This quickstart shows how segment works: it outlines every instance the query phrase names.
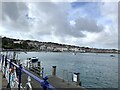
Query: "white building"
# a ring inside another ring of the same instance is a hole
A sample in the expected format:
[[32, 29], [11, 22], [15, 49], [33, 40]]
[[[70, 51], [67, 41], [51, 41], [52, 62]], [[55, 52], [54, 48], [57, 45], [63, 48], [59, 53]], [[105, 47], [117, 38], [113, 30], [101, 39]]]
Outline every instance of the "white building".
[[64, 47], [60, 49], [62, 50], [60, 51], [68, 51], [68, 48]]
[[69, 48], [70, 51], [80, 51], [79, 48]]
[[23, 42], [19, 41], [14, 41], [14, 44], [21, 44]]
[[47, 46], [43, 45], [41, 47], [40, 45], [40, 50], [43, 50], [47, 48], [45, 47]]

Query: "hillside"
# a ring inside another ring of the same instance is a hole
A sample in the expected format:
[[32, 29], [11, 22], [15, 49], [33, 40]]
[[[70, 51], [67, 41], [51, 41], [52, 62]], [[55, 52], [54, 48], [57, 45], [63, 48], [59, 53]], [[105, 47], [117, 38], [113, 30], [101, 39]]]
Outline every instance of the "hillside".
[[65, 51], [63, 52], [82, 52], [86, 53], [84, 52], [97, 53], [118, 53], [118, 50], [114, 49], [100, 49], [94, 48], [84, 47], [69, 45], [56, 43], [50, 42], [43, 42], [28, 40], [22, 40], [10, 38], [4, 37], [2, 37], [2, 49], [5, 50], [10, 50], [14, 51], [12, 50], [24, 51], [22, 50], [27, 51], [44, 51], [61, 52]]

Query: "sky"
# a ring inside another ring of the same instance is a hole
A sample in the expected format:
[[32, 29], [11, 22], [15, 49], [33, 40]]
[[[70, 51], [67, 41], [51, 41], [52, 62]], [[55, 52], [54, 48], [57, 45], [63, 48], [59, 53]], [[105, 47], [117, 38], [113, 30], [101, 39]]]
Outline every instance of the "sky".
[[116, 2], [107, 2], [104, 0], [102, 0], [98, 2], [79, 2], [75, 0], [71, 2], [57, 2], [54, 0], [52, 0], [48, 2], [1, 2], [0, 5], [2, 7], [0, 11], [0, 21], [2, 21], [2, 23], [0, 23], [0, 36], [4, 36], [18, 39], [29, 40], [36, 40], [46, 42], [52, 42], [66, 44], [81, 46], [97, 48], [106, 48], [117, 49], [118, 47], [118, 3]]

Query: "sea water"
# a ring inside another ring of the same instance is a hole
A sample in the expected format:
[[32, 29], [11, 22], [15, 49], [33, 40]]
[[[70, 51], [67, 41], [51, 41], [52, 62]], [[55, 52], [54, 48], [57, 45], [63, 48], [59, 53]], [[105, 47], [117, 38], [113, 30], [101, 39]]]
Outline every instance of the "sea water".
[[[72, 74], [76, 72], [80, 73], [80, 81], [82, 82], [82, 86], [86, 88], [118, 88], [118, 56], [117, 54], [113, 54], [112, 55], [116, 56], [114, 57], [109, 56], [112, 54], [106, 54], [88, 53], [77, 53], [76, 55], [72, 53], [66, 52], [27, 52], [27, 54], [25, 53], [20, 53], [19, 56], [20, 60], [23, 61], [27, 59], [27, 58], [34, 57], [38, 57], [41, 62], [42, 66], [43, 68], [44, 66], [44, 74], [47, 75], [51, 75], [52, 66], [57, 66], [57, 76], [58, 76], [66, 80], [71, 81], [72, 81]], [[65, 70], [67, 72], [62, 72]]]

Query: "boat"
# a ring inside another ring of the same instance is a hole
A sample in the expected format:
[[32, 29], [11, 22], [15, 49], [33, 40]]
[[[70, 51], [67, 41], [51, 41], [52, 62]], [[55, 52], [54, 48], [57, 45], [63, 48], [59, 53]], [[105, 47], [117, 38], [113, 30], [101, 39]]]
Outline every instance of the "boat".
[[37, 66], [38, 58], [39, 57], [33, 57], [31, 58], [26, 58], [28, 59], [23, 61], [25, 62], [22, 63], [24, 67], [28, 67], [29, 69], [31, 63], [34, 67]]
[[32, 63], [34, 63], [38, 62], [38, 57], [32, 57], [31, 60]]
[[39, 62], [38, 61], [38, 57], [34, 57], [30, 58], [27, 58], [26, 62], [27, 61], [33, 63]]
[[116, 57], [114, 55], [110, 55], [110, 57]]

